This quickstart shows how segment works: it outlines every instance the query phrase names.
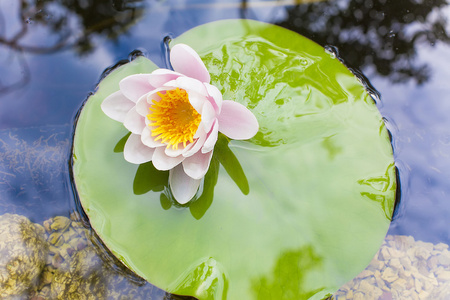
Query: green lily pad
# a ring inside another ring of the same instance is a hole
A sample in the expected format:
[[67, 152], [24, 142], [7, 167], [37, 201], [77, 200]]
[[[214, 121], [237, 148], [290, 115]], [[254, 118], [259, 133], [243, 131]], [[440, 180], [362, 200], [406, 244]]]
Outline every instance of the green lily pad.
[[126, 162], [121, 151], [127, 131], [123, 125], [108, 118], [99, 107], [106, 96], [119, 89], [118, 82], [127, 75], [150, 72], [157, 67], [147, 59], [141, 57], [115, 70], [100, 83], [97, 92], [89, 98], [79, 117], [74, 138], [73, 158], [73, 173], [79, 198], [92, 226], [108, 248], [131, 269], [153, 284], [172, 293], [192, 296], [203, 299], [320, 299], [336, 290], [366, 267], [380, 246], [389, 226], [395, 200], [396, 180], [392, 149], [385, 125], [372, 99], [362, 85], [342, 63], [318, 45], [302, 36], [277, 26], [249, 20], [224, 20], [203, 25], [190, 30], [171, 42], [188, 44], [199, 53], [211, 74], [213, 84], [221, 90], [225, 98], [244, 104], [254, 113], [260, 124], [260, 131], [253, 139], [246, 141], [230, 141], [224, 135], [219, 138], [209, 170], [194, 200], [182, 207], [173, 200], [167, 185], [167, 173], [154, 169], [151, 163], [138, 166]]

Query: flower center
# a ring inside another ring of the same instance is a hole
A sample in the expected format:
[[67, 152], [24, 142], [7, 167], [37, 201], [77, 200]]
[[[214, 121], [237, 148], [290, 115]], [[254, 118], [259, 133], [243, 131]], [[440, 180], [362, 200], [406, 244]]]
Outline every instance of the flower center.
[[164, 93], [156, 93], [161, 97], [160, 101], [153, 100], [153, 102], [149, 109], [151, 113], [146, 116], [150, 122], [150, 126], [155, 127], [151, 131], [156, 141], [161, 140], [161, 142], [176, 150], [181, 142], [185, 148], [187, 142], [194, 142], [193, 138], [197, 130], [201, 120], [201, 116], [190, 104], [187, 92], [183, 89], [177, 88], [173, 90], [169, 90]]

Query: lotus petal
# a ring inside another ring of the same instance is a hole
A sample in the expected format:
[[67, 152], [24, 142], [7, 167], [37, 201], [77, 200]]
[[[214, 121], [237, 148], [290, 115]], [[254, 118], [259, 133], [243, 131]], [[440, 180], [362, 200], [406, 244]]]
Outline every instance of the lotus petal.
[[124, 158], [129, 162], [135, 164], [141, 164], [146, 162], [151, 161], [155, 151], [154, 148], [150, 148], [144, 145], [141, 141], [140, 135], [135, 134], [131, 134], [127, 140], [124, 147]]
[[210, 75], [203, 62], [197, 53], [190, 47], [184, 44], [178, 44], [173, 46], [170, 52], [170, 61], [172, 66], [175, 71], [196, 79], [202, 82], [210, 83]]
[[106, 115], [112, 119], [123, 123], [127, 114], [135, 105], [135, 104], [126, 97], [125, 97], [121, 91], [116, 92], [111, 94], [105, 98], [101, 105], [101, 108]]
[[258, 122], [256, 118], [251, 111], [241, 104], [233, 101], [227, 100], [223, 100], [222, 111], [218, 117], [219, 123], [219, 131], [227, 136], [232, 139], [242, 140], [251, 138], [258, 132], [259, 128]]
[[126, 77], [119, 82], [119, 86], [122, 93], [133, 102], [138, 102], [139, 98], [146, 94], [150, 91], [156, 88], [149, 83], [149, 78], [150, 74], [136, 74]]

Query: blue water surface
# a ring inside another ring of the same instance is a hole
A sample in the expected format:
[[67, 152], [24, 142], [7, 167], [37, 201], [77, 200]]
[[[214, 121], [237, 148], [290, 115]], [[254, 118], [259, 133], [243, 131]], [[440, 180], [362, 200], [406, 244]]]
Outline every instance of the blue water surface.
[[36, 0], [21, 6], [19, 1], [0, 1], [0, 161], [0, 213], [9, 212], [24, 214], [36, 222], [57, 214], [67, 214], [73, 207], [67, 180], [67, 164], [74, 116], [86, 97], [95, 90], [96, 84], [104, 70], [138, 49], [158, 65], [164, 66], [163, 40], [167, 36], [177, 36], [195, 26], [216, 20], [232, 18], [249, 18], [277, 24], [300, 33], [324, 46], [335, 46], [347, 66], [361, 71], [381, 96], [377, 104], [392, 134], [395, 160], [400, 173], [401, 197], [389, 234], [413, 235], [416, 240], [450, 243], [450, 117], [450, 86], [447, 81], [450, 76], [450, 26], [446, 18], [450, 17], [450, 8], [444, 1], [432, 0], [421, 3], [412, 0], [398, 1], [374, 0], [310, 1], [299, 5], [292, 1], [142, 1], [138, 0], [90, 1], [48, 1], [44, 3]]

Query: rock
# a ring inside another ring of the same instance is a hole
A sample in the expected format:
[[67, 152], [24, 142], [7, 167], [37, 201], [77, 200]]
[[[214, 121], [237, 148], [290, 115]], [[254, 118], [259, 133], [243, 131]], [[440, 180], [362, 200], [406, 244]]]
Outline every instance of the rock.
[[383, 291], [383, 293], [378, 300], [392, 300], [392, 294], [391, 292]]
[[448, 268], [450, 265], [450, 255], [439, 255], [438, 258], [438, 263], [442, 266]]
[[364, 294], [361, 292], [356, 292], [358, 293], [354, 293], [353, 299], [356, 300], [364, 300], [366, 299]]
[[433, 299], [439, 300], [450, 299], [450, 282], [445, 282], [436, 287], [431, 291], [429, 296], [428, 299]]
[[48, 248], [42, 228], [42, 226], [37, 226], [31, 222], [25, 217], [13, 214], [5, 214], [0, 217], [0, 299], [5, 299], [11, 297], [14, 299], [27, 299], [31, 293], [37, 289], [40, 274], [46, 263]]
[[398, 276], [398, 272], [395, 270], [389, 267], [388, 267], [382, 272], [381, 277], [382, 279], [390, 283], [391, 283], [399, 278]]
[[[425, 249], [425, 246], [424, 248], [420, 247], [421, 248], [415, 248], [415, 257], [419, 258], [420, 259], [427, 260], [431, 255], [428, 245]], [[426, 245], [430, 244], [428, 243], [422, 243], [422, 244]]]
[[400, 263], [404, 269], [404, 270], [408, 271], [411, 270], [412, 265], [411, 260], [409, 257], [405, 256], [399, 259]]
[[386, 285], [383, 279], [381, 278], [381, 274], [379, 270], [378, 270], [373, 274], [375, 274], [374, 276], [376, 280], [376, 286], [380, 288], [381, 289], [385, 289]]
[[[430, 273], [427, 278], [429, 280], [425, 281], [428, 282], [434, 286], [437, 286], [438, 284], [438, 282], [434, 274], [432, 273]], [[427, 290], [429, 290], [428, 288]]]
[[399, 278], [399, 279], [393, 282], [391, 286], [391, 288], [396, 289], [404, 289], [407, 284], [407, 280], [403, 278]]
[[367, 269], [373, 271], [378, 270], [380, 270], [386, 265], [382, 262], [384, 261], [376, 260], [378, 259], [373, 259], [369, 265]]
[[422, 290], [422, 291], [418, 293], [418, 295], [419, 299], [429, 299], [429, 296], [430, 294], [424, 290]]
[[106, 299], [106, 283], [103, 275], [102, 262], [93, 249], [89, 247], [78, 252], [69, 260], [64, 261], [65, 266], [60, 268], [56, 268], [50, 286], [51, 290], [50, 295], [50, 299], [93, 299]]
[[365, 291], [365, 299], [377, 299], [382, 296], [383, 292], [381, 289], [372, 284], [371, 284], [367, 281], [362, 281], [359, 287], [359, 290]]
[[414, 286], [416, 291], [419, 293], [422, 291], [422, 285], [423, 285], [422, 281], [416, 278], [414, 281]]
[[357, 277], [363, 279], [373, 275], [373, 271], [372, 273], [371, 271], [366, 269], [367, 270], [363, 270]]
[[77, 214], [72, 214], [70, 219], [62, 216], [45, 221], [44, 226], [48, 236], [47, 240], [50, 245], [49, 258], [43, 272], [39, 287], [34, 295], [35, 299], [56, 299], [75, 300], [118, 299], [122, 300], [129, 299], [150, 299], [153, 286], [129, 272], [121, 271], [116, 267], [112, 267], [102, 259], [103, 252], [91, 242], [89, 230], [82, 224]]
[[353, 299], [354, 298], [353, 291], [351, 290], [349, 290], [347, 295], [347, 299]]
[[380, 253], [379, 258], [380, 261], [385, 261], [389, 260], [391, 255], [390, 254], [388, 248], [384, 247], [383, 246], [379, 252]]
[[397, 237], [392, 236], [392, 239], [396, 242], [390, 247], [397, 249], [401, 252], [403, 253], [407, 251], [414, 243], [415, 242], [413, 237], [409, 236], [395, 236]]
[[450, 251], [448, 251], [449, 246], [442, 243], [436, 245], [419, 241], [415, 241], [413, 237], [397, 236], [387, 236], [384, 243], [367, 268], [359, 274], [356, 278], [345, 285], [345, 289], [341, 289], [339, 292], [342, 296], [347, 295], [346, 299], [356, 299], [356, 297], [361, 299], [362, 295], [367, 299], [381, 300], [402, 299], [424, 299], [443, 300], [450, 299]]
[[443, 271], [436, 273], [437, 280], [440, 281], [445, 282], [449, 282], [450, 280], [450, 271], [445, 270], [441, 270]]
[[448, 249], [449, 247], [449, 245], [442, 243], [438, 243], [440, 244], [435, 245], [434, 249], [438, 251], [442, 251], [441, 252]]
[[63, 232], [64, 231], [70, 226], [71, 222], [67, 217], [61, 216], [56, 216], [55, 219], [54, 217], [50, 226], [51, 230]]
[[398, 270], [402, 269], [403, 271], [403, 266], [401, 264], [399, 259], [398, 258], [394, 258], [389, 261], [390, 268], [391, 267], [397, 270]]
[[437, 256], [433, 256], [428, 259], [427, 264], [428, 268], [432, 270], [433, 269], [434, 269], [438, 266], [439, 262], [439, 257]]
[[388, 248], [389, 256], [389, 258], [399, 258], [404, 256], [404, 253], [401, 251], [395, 248]]

